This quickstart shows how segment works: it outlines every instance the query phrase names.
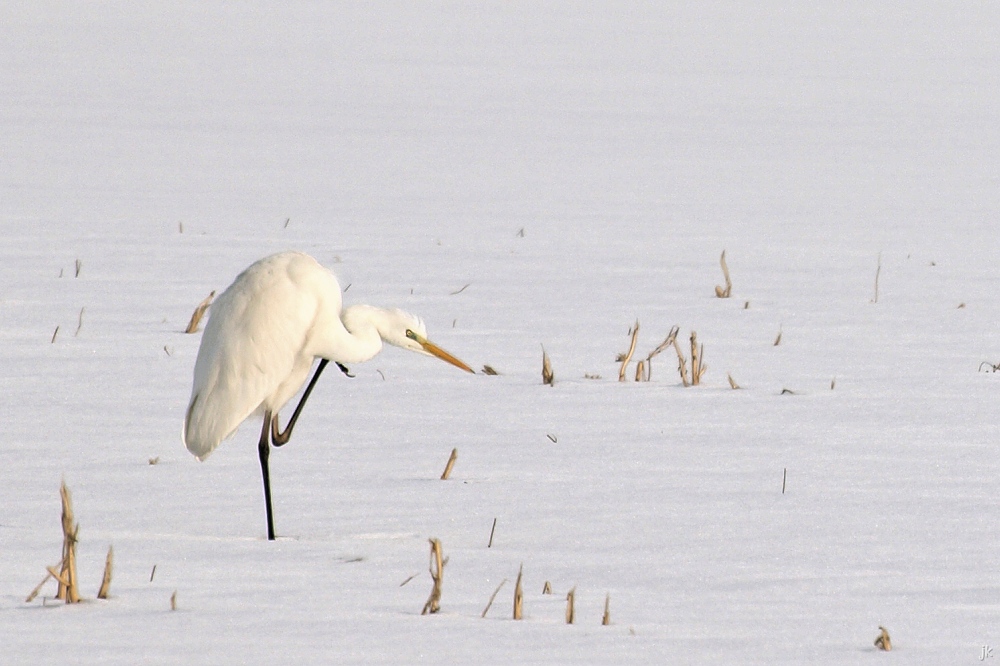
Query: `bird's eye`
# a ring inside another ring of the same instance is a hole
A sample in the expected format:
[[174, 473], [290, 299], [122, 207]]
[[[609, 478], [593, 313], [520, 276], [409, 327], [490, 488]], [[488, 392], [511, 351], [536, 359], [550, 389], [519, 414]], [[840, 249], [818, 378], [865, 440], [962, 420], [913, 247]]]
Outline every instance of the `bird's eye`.
[[412, 330], [408, 329], [407, 329], [405, 333], [406, 337], [412, 340], [416, 340], [417, 339], [416, 335]]

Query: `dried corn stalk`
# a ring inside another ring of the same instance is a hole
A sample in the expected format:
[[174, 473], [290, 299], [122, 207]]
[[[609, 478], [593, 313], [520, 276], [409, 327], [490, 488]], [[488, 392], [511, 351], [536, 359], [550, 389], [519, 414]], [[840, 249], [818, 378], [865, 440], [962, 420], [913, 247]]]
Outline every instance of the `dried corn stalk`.
[[543, 361], [542, 372], [543, 384], [552, 386], [554, 383], [554, 374], [549, 357], [542, 346], [543, 356]]
[[891, 640], [888, 632], [885, 627], [879, 626], [880, 633], [873, 643], [879, 649], [885, 651], [891, 651], [892, 647]]
[[504, 578], [494, 591], [489, 599], [488, 603], [485, 608], [481, 615], [482, 618], [485, 618], [495, 599], [500, 590], [507, 581], [508, 579]]
[[703, 363], [703, 345], [698, 345], [696, 336], [696, 332], [692, 331], [690, 338], [691, 348], [691, 355], [692, 385], [699, 385], [702, 377], [707, 368]]
[[639, 330], [639, 321], [637, 320], [631, 332], [631, 340], [628, 352], [623, 355], [620, 355], [618, 360], [622, 363], [619, 374], [619, 381], [625, 381], [626, 368], [634, 353], [637, 341], [637, 338]]
[[718, 298], [729, 298], [731, 294], [732, 285], [728, 268], [725, 258], [725, 250], [723, 250], [720, 258], [720, 262], [724, 277], [725, 283], [725, 288], [718, 286], [715, 287], [715, 292]]
[[523, 591], [522, 586], [523, 564], [522, 564], [519, 570], [515, 585], [513, 608], [513, 620], [521, 620], [523, 616]]
[[675, 336], [672, 343], [678, 358], [678, 369], [684, 386], [686, 387], [690, 386], [690, 382], [688, 378], [687, 364], [687, 360], [684, 356], [678, 343]]
[[573, 624], [575, 619], [575, 587], [568, 592], [567, 596], [566, 619], [566, 624]]
[[56, 573], [51, 567], [49, 571], [59, 582], [59, 587], [56, 598], [64, 600], [68, 603], [76, 603], [80, 601], [78, 586], [76, 559], [76, 547], [79, 525], [74, 523], [70, 492], [63, 481], [60, 490], [62, 505], [62, 526], [64, 535], [63, 554], [60, 570]]
[[440, 478], [442, 480], [446, 480], [448, 479], [457, 459], [457, 448], [453, 448], [451, 454], [444, 470]]
[[646, 361], [646, 381], [651, 380], [651, 360], [658, 355], [668, 347], [671, 346], [679, 333], [679, 327], [674, 325], [665, 339], [661, 344], [648, 354]]
[[216, 292], [214, 290], [195, 308], [185, 332], [185, 333], [189, 334], [197, 332], [199, 324], [204, 314], [210, 306], [214, 297]]
[[106, 558], [106, 562], [103, 579], [97, 595], [97, 599], [107, 599], [109, 594], [110, 585], [112, 577], [113, 555], [113, 547], [109, 546], [109, 550]]
[[439, 540], [433, 538], [429, 540], [431, 546], [430, 565], [430, 572], [433, 582], [433, 587], [430, 595], [423, 609], [421, 614], [436, 613], [440, 610], [440, 606], [441, 590], [443, 578], [443, 569], [445, 562], [442, 557], [441, 544]]

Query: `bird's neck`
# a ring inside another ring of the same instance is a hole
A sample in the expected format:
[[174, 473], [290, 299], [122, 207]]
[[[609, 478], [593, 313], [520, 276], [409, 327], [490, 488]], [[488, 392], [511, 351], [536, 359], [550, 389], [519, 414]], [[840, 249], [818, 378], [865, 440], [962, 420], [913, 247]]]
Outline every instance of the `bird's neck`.
[[341, 320], [346, 331], [346, 335], [340, 341], [335, 360], [344, 363], [359, 363], [371, 359], [381, 351], [383, 343], [378, 324], [385, 316], [386, 312], [380, 308], [367, 305], [354, 305], [343, 310]]

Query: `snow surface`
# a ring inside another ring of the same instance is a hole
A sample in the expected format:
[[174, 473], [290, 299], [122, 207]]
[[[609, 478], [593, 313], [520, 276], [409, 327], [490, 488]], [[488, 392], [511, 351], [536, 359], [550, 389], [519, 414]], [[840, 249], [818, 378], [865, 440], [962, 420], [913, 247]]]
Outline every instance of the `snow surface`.
[[[1000, 186], [1000, 6], [992, 2], [710, 2], [693, 3], [219, 3], [12, 2], [0, 7], [0, 384], [6, 404], [0, 462], [0, 659], [5, 663], [490, 663], [959, 664], [1000, 657], [1000, 463], [996, 451], [1000, 378], [981, 362], [1000, 363], [997, 334]], [[489, 363], [501, 376], [467, 375], [429, 358], [390, 349], [346, 378], [328, 370], [288, 445], [271, 456], [278, 542], [266, 542], [253, 422], [202, 464], [184, 451], [179, 435], [200, 336], [181, 333], [195, 305], [258, 257], [290, 247], [310, 252], [349, 285], [345, 300], [403, 307], [426, 319], [432, 339], [476, 367]], [[709, 369], [701, 387], [683, 388], [670, 351], [654, 360], [651, 383], [618, 383], [616, 362], [638, 317], [643, 356], [675, 325], [698, 333]], [[71, 607], [25, 597], [60, 553], [58, 485], [66, 478], [80, 527], [79, 563], [86, 603]], [[430, 589], [429, 537], [441, 538], [447, 562], [440, 615], [419, 615]], [[110, 544], [116, 551], [110, 601], [93, 600]], [[526, 619], [510, 620], [513, 580], [523, 562]], [[714, 297], [723, 247], [734, 279], [733, 298]], [[553, 359], [556, 386], [541, 385], [541, 344]], [[872, 644], [881, 623], [892, 634], [894, 652], [880, 654]], [[565, 593], [577, 587], [576, 625], [563, 624]], [[451, 480], [437, 480], [453, 446], [460, 452]], [[507, 578], [486, 620], [479, 617], [493, 589]], [[600, 626], [605, 595], [610, 594], [611, 626]]]

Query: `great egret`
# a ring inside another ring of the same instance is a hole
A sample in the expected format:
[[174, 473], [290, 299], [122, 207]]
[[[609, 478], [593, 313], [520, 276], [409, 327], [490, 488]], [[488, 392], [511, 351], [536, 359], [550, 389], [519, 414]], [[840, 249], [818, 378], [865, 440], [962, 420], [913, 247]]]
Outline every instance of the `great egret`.
[[[232, 436], [243, 421], [256, 414], [264, 416], [258, 447], [264, 490], [268, 540], [274, 539], [268, 460], [270, 443], [277, 447], [287, 443], [305, 402], [323, 370], [331, 359], [346, 373], [344, 364], [362, 362], [374, 357], [385, 343], [437, 357], [469, 372], [474, 372], [468, 365], [427, 340], [423, 321], [401, 310], [355, 305], [342, 310], [342, 292], [334, 275], [310, 256], [299, 252], [283, 252], [260, 259], [242, 272], [211, 306], [210, 318], [204, 329], [195, 366], [192, 392], [181, 436], [188, 450], [200, 460], [206, 459], [222, 440]], [[278, 413], [303, 385], [316, 357], [321, 360], [283, 432], [278, 426]]]

